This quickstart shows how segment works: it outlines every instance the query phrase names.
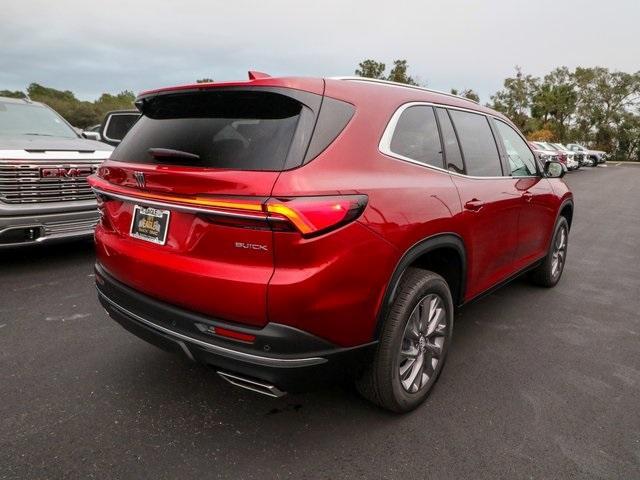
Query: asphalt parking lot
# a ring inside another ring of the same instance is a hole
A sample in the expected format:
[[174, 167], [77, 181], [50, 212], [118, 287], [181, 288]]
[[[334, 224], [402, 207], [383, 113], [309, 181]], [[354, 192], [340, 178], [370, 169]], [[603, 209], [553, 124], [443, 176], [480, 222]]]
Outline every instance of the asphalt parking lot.
[[521, 279], [462, 310], [455, 325], [453, 347], [441, 379], [425, 405], [407, 416], [390, 415], [370, 405], [345, 386], [274, 400], [224, 384], [212, 370], [156, 349], [128, 333], [106, 316], [96, 299], [92, 275], [93, 253], [91, 242], [0, 253], [0, 478], [327, 478], [640, 478], [640, 166], [610, 166], [594, 169], [584, 168], [566, 177], [576, 196], [576, 211], [569, 246], [568, 262], [559, 287], [549, 290], [532, 287]]

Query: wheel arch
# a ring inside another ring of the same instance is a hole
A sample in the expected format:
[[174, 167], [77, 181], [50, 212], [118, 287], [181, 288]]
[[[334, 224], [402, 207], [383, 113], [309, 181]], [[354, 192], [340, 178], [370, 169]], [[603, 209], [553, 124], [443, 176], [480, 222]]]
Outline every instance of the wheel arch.
[[567, 198], [562, 202], [559, 210], [558, 217], [563, 216], [566, 218], [570, 229], [572, 224], [574, 209], [574, 203], [572, 198]]
[[[430, 265], [442, 265], [442, 268], [431, 269], [445, 278], [452, 292], [454, 307], [463, 304], [466, 285], [467, 260], [466, 251], [462, 238], [457, 233], [442, 233], [424, 239], [416, 243], [406, 251], [400, 259], [387, 285], [377, 317], [374, 338], [378, 338], [386, 317], [396, 296], [398, 287], [407, 269], [412, 266], [426, 268]], [[447, 262], [449, 269], [444, 265], [437, 263], [443, 259], [456, 259], [454, 264]]]

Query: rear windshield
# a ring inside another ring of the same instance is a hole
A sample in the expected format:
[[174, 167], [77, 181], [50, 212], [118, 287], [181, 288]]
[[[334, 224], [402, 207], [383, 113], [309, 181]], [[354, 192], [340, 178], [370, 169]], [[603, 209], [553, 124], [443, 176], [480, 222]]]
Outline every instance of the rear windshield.
[[[158, 163], [223, 169], [276, 171], [284, 169], [290, 151], [297, 151], [301, 160], [313, 127], [313, 115], [310, 110], [294, 99], [282, 94], [264, 91], [207, 91], [165, 95], [149, 98], [143, 108], [144, 114], [112, 154], [111, 159], [119, 161], [142, 163]], [[159, 155], [157, 151], [163, 151], [165, 155]]]

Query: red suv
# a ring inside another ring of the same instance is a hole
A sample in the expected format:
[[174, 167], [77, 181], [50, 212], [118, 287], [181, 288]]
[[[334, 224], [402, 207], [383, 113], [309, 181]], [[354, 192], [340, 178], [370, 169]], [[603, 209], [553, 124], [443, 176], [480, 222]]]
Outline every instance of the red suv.
[[505, 116], [463, 98], [416, 87], [360, 78], [274, 78], [252, 72], [248, 82], [190, 85], [143, 92], [135, 102], [142, 116], [90, 182], [97, 195], [101, 219], [95, 234], [97, 246], [96, 280], [100, 300], [114, 320], [145, 340], [214, 367], [223, 378], [236, 385], [275, 397], [338, 377], [355, 378], [360, 391], [372, 401], [392, 411], [408, 411], [423, 402], [442, 369], [452, 337], [454, 309], [525, 272], [539, 285], [553, 287], [562, 275], [573, 211], [572, 193], [561, 179], [564, 170], [556, 161], [540, 166], [524, 138]]

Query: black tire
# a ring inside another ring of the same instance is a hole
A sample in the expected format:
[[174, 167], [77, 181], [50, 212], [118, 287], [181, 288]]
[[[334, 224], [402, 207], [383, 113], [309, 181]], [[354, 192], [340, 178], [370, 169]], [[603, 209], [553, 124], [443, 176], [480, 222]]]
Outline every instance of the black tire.
[[[416, 268], [409, 268], [405, 273], [398, 288], [396, 298], [385, 320], [373, 360], [356, 384], [359, 391], [365, 398], [385, 409], [400, 413], [411, 411], [421, 404], [427, 397], [441, 372], [445, 362], [452, 335], [454, 317], [452, 296], [446, 281], [439, 274]], [[440, 314], [435, 322], [439, 325], [437, 337], [443, 340], [427, 339], [428, 333], [424, 334], [424, 339], [415, 342], [417, 356], [422, 356], [421, 369], [417, 374], [422, 382], [425, 374], [428, 379], [425, 383], [417, 386], [417, 392], [411, 392], [402, 384], [400, 367], [407, 363], [406, 357], [401, 358], [401, 349], [406, 345], [405, 329], [413, 313], [425, 312], [424, 304], [435, 300], [444, 310], [444, 314]], [[435, 342], [441, 343], [439, 354], [435, 354], [433, 350], [429, 350], [430, 340], [434, 344], [430, 348], [436, 348]], [[438, 361], [433, 367], [434, 358]]]
[[[529, 278], [533, 284], [549, 288], [554, 287], [559, 281], [562, 275], [566, 261], [566, 257], [568, 249], [568, 243], [569, 227], [567, 219], [562, 215], [557, 220], [552, 239], [547, 256], [540, 265], [530, 272]], [[558, 268], [554, 268], [554, 262], [557, 258], [555, 255], [563, 230], [565, 236], [564, 247]]]

